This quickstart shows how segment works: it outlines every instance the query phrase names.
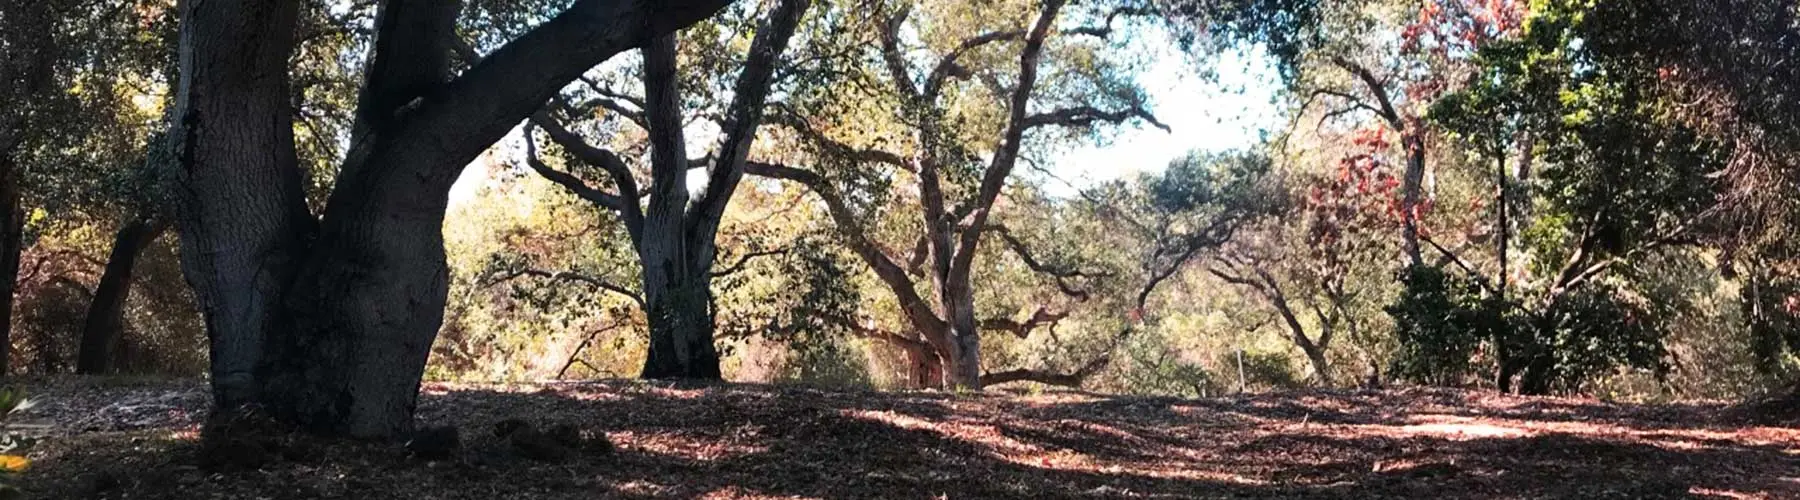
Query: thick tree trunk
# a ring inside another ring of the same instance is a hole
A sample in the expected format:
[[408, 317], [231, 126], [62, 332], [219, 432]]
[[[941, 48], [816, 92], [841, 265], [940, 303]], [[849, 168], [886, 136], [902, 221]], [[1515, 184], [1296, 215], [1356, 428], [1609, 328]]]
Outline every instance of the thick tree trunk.
[[288, 326], [281, 299], [303, 256], [306, 230], [312, 223], [303, 199], [290, 122], [288, 60], [293, 47], [298, 1], [286, 0], [223, 2], [181, 1], [180, 78], [170, 140], [175, 161], [163, 162], [176, 184], [173, 212], [182, 244], [183, 269], [205, 318], [211, 349], [211, 377], [216, 405], [226, 411], [256, 400], [259, 387], [255, 372], [267, 340]]
[[179, 160], [169, 170], [178, 187], [174, 213], [182, 237], [184, 270], [202, 306], [212, 343], [214, 392], [219, 405], [228, 408], [259, 401], [276, 416], [318, 432], [377, 438], [393, 437], [410, 429], [420, 376], [443, 314], [448, 279], [441, 230], [450, 188], [461, 169], [585, 70], [626, 49], [713, 15], [727, 0], [629, 1], [579, 0], [449, 81], [445, 64], [458, 1], [385, 0], [354, 137], [323, 217], [315, 222], [303, 201], [293, 146], [287, 63], [293, 48], [297, 0], [219, 1], [182, 1], [181, 61], [172, 149]]
[[966, 275], [959, 278], [952, 277], [952, 285], [947, 291], [948, 297], [942, 303], [949, 321], [949, 332], [950, 348], [947, 353], [949, 364], [946, 383], [951, 389], [982, 390], [979, 322], [975, 317], [973, 292]]
[[1299, 344], [1312, 367], [1315, 383], [1321, 387], [1333, 387], [1333, 380], [1330, 374], [1329, 363], [1322, 347], [1309, 343]]
[[717, 380], [721, 378], [719, 356], [713, 341], [714, 318], [710, 282], [705, 273], [672, 273], [665, 264], [646, 266], [645, 281], [645, 295], [650, 331], [649, 350], [641, 376], [650, 379], [686, 379]]
[[117, 369], [116, 354], [122, 339], [124, 309], [129, 296], [137, 260], [143, 251], [162, 234], [168, 224], [137, 218], [117, 230], [110, 255], [87, 312], [75, 370], [81, 374], [96, 374], [111, 373]]
[[23, 243], [23, 233], [24, 215], [20, 201], [20, 193], [16, 171], [9, 156], [0, 153], [0, 376], [7, 375], [11, 351], [11, 333], [14, 293], [16, 289]]
[[298, 327], [294, 334], [273, 339], [265, 359], [265, 402], [276, 414], [317, 431], [371, 437], [397, 436], [411, 429], [417, 391], [433, 341], [441, 325], [449, 279], [441, 231], [445, 200], [440, 190], [388, 187], [363, 191], [356, 182], [340, 183], [313, 254], [290, 292], [288, 305]]
[[904, 347], [908, 363], [908, 378], [907, 387], [913, 389], [939, 388], [944, 386], [945, 375], [943, 358], [927, 344], [922, 343]]

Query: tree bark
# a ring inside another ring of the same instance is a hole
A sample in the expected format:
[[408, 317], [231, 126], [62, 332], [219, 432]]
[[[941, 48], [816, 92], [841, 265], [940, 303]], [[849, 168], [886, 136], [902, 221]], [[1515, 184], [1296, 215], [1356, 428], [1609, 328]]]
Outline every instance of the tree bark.
[[75, 370], [80, 374], [102, 374], [117, 371], [116, 353], [122, 340], [124, 308], [130, 294], [136, 262], [142, 252], [166, 230], [167, 222], [135, 218], [116, 232], [111, 252], [87, 312]]
[[524, 34], [450, 81], [438, 50], [448, 50], [458, 2], [384, 0], [371, 64], [358, 109], [358, 129], [322, 218], [315, 221], [304, 204], [293, 146], [287, 60], [293, 49], [296, 0], [224, 1], [182, 1], [180, 68], [172, 151], [178, 159], [169, 170], [178, 186], [174, 213], [183, 244], [183, 268], [200, 301], [212, 346], [214, 396], [221, 409], [258, 401], [274, 415], [316, 432], [375, 438], [399, 436], [411, 428], [420, 376], [443, 314], [448, 279], [441, 230], [450, 188], [460, 170], [582, 72], [624, 50], [713, 15], [728, 0], [628, 1], [578, 0], [560, 14]]
[[24, 216], [21, 204], [18, 176], [10, 155], [0, 151], [0, 376], [7, 375], [11, 351], [11, 333], [13, 310], [13, 299], [16, 289], [22, 251]]
[[[642, 373], [642, 378], [657, 379], [684, 379], [719, 380], [721, 376], [718, 353], [713, 342], [714, 322], [712, 300], [708, 279], [689, 276], [658, 284], [646, 283], [646, 296], [651, 334], [649, 352]], [[665, 273], [659, 273], [663, 276], [674, 277]]]
[[305, 235], [312, 221], [304, 203], [290, 122], [288, 70], [298, 6], [295, 0], [219, 2], [181, 1], [180, 78], [170, 137], [174, 159], [166, 170], [178, 185], [172, 209], [181, 238], [183, 268], [205, 319], [210, 344], [212, 385], [216, 407], [228, 411], [256, 401], [260, 386], [256, 372], [266, 341], [289, 327], [281, 297], [297, 270], [304, 251]]
[[950, 320], [948, 333], [950, 349], [946, 352], [948, 359], [948, 370], [945, 381], [949, 387], [959, 389], [980, 390], [983, 386], [981, 375], [980, 332], [974, 309], [974, 298], [967, 273], [947, 277], [956, 284], [947, 287], [941, 306]]
[[1418, 126], [1410, 130], [1400, 129], [1403, 139], [1403, 143], [1407, 156], [1402, 185], [1402, 247], [1410, 266], [1416, 267], [1423, 265], [1420, 243], [1419, 216], [1425, 170], [1426, 154], [1422, 126]]
[[945, 379], [944, 361], [935, 350], [931, 349], [929, 344], [921, 343], [902, 346], [906, 355], [908, 363], [908, 388], [919, 389], [943, 387]]

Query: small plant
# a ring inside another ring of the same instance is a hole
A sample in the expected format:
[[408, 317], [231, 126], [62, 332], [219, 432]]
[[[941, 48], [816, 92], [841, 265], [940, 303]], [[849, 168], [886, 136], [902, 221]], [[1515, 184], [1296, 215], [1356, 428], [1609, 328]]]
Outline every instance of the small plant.
[[[31, 462], [24, 454], [35, 444], [35, 439], [24, 437], [17, 433], [11, 432], [10, 418], [16, 413], [35, 406], [35, 402], [27, 397], [22, 389], [12, 387], [0, 388], [0, 431], [4, 431], [4, 435], [0, 437], [0, 476], [7, 480], [29, 469]], [[23, 497], [17, 488], [0, 481], [0, 500]]]

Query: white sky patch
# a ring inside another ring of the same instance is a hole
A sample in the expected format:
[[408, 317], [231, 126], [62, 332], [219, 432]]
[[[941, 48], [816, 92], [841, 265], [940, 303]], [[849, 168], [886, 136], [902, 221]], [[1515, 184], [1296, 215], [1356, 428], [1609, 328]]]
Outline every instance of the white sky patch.
[[[1065, 195], [1094, 184], [1146, 172], [1161, 172], [1169, 162], [1195, 150], [1220, 151], [1255, 147], [1265, 132], [1281, 128], [1283, 109], [1277, 99], [1281, 84], [1273, 59], [1259, 48], [1230, 51], [1210, 60], [1206, 68], [1197, 65], [1163, 34], [1147, 29], [1137, 47], [1155, 47], [1157, 64], [1137, 78], [1149, 97], [1153, 115], [1172, 129], [1168, 133], [1146, 123], [1127, 126], [1107, 143], [1079, 147], [1050, 161], [1049, 171], [1064, 182], [1051, 179], [1045, 187], [1052, 195]], [[1216, 76], [1213, 80], [1201, 76], [1208, 66]]]

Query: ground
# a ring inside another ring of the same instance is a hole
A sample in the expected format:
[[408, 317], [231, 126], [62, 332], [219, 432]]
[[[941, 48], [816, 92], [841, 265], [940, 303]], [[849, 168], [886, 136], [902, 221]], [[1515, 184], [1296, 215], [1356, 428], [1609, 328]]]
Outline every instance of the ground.
[[[1800, 498], [1800, 426], [1791, 420], [1747, 417], [1743, 408], [1716, 404], [1636, 406], [1575, 399], [1527, 398], [1445, 389], [1286, 393], [1194, 400], [1120, 397], [1068, 392], [1038, 394], [845, 391], [762, 385], [685, 386], [629, 381], [516, 385], [426, 384], [418, 416], [423, 424], [459, 426], [466, 444], [456, 460], [427, 462], [390, 443], [313, 443], [284, 451], [258, 469], [199, 467], [196, 431], [208, 397], [200, 382], [57, 379], [26, 384], [42, 404], [13, 420], [48, 436], [33, 452], [34, 467], [14, 481], [35, 498], [235, 499], [927, 498]], [[570, 421], [605, 433], [619, 450], [548, 464], [506, 455], [488, 432], [500, 420], [517, 417], [543, 425]]]

